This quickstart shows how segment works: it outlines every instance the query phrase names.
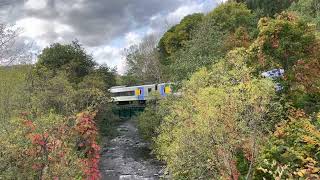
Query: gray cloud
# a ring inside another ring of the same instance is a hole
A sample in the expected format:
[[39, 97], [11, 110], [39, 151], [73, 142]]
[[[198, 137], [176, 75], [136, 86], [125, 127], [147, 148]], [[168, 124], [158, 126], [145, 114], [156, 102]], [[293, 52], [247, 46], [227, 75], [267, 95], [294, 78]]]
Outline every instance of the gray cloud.
[[[105, 43], [113, 39], [114, 37], [119, 36], [133, 29], [147, 25], [151, 16], [158, 13], [164, 13], [172, 11], [179, 6], [181, 2], [178, 0], [67, 0], [47, 0], [47, 3], [45, 7], [41, 9], [30, 9], [26, 7], [26, 0], [1, 0], [0, 7], [0, 12], [7, 14], [6, 20], [10, 22], [24, 18], [31, 17], [59, 23], [69, 25], [74, 31], [70, 37], [68, 34], [68, 40], [76, 38], [88, 46], [96, 46], [102, 43]], [[52, 26], [51, 31], [49, 27], [48, 40], [52, 41], [52, 36], [56, 36]], [[59, 36], [65, 36], [62, 32]]]
[[[24, 41], [33, 42], [35, 49], [44, 47], [54, 42], [69, 42], [76, 39], [80, 41], [94, 56], [97, 62], [105, 62], [112, 65], [116, 65], [123, 70], [123, 59], [121, 53], [122, 49], [130, 45], [129, 41], [133, 41], [137, 43], [143, 33], [162, 33], [164, 28], [168, 28], [168, 26], [178, 22], [185, 15], [196, 12], [207, 12], [217, 5], [222, 0], [0, 0], [0, 23], [3, 22], [11, 24], [18, 24], [25, 28], [25, 33], [18, 39], [22, 46]], [[122, 39], [123, 42], [115, 46], [110, 43], [117, 39]], [[151, 32], [141, 32], [141, 28], [142, 30]]]

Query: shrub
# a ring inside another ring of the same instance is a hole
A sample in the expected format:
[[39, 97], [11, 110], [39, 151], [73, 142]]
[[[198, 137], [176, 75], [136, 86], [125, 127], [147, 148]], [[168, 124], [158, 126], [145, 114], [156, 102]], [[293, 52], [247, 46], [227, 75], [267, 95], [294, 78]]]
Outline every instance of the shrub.
[[281, 122], [274, 133], [270, 136], [268, 141], [264, 147], [260, 157], [259, 167], [257, 170], [257, 177], [263, 177], [267, 178], [276, 177], [283, 179], [297, 179], [301, 178], [306, 179], [319, 179], [320, 167], [320, 131], [319, 133], [320, 127], [318, 123], [320, 122], [320, 116], [318, 115], [315, 123], [304, 115], [304, 113], [299, 112], [299, 114], [290, 117], [288, 121]]
[[84, 178], [99, 179], [98, 165], [99, 157], [99, 147], [96, 143], [97, 130], [93, 120], [94, 114], [86, 112], [78, 114], [76, 117], [66, 118], [53, 114], [46, 116], [34, 118], [31, 114], [23, 113], [20, 119], [13, 119], [9, 122], [10, 126], [9, 133], [2, 132], [0, 136], [1, 143], [0, 170], [0, 178], [9, 179], [56, 179], [75, 179]]
[[153, 139], [158, 136], [159, 132], [157, 130], [161, 123], [163, 118], [167, 115], [169, 114], [171, 105], [175, 102], [176, 98], [172, 96], [167, 97], [164, 99], [160, 99], [160, 94], [157, 93], [150, 96], [155, 99], [148, 101], [148, 102], [147, 106], [143, 112], [137, 117], [139, 133], [143, 136], [144, 139], [148, 141], [153, 143]]
[[[253, 78], [251, 69], [246, 66], [247, 52], [243, 49], [238, 49], [230, 52], [226, 58], [209, 68], [203, 68], [192, 76], [190, 80], [185, 82], [182, 88], [182, 97], [169, 107], [170, 111], [164, 117], [159, 130], [160, 134], [156, 139], [155, 150], [159, 158], [165, 161], [174, 179], [195, 179], [230, 178], [236, 179], [240, 176], [247, 176], [252, 177], [252, 173], [261, 138], [278, 120], [279, 116], [269, 122], [267, 121], [272, 118], [270, 114], [271, 107], [279, 107], [279, 114], [281, 114], [281, 107], [279, 103], [272, 101], [276, 96], [273, 83], [266, 79], [261, 79]], [[239, 167], [241, 152], [245, 158], [246, 163], [242, 163], [241, 171], [236, 167]]]
[[28, 95], [25, 91], [26, 87], [26, 83], [25, 78], [26, 80], [27, 75], [31, 69], [31, 66], [13, 66], [11, 67], [0, 67], [0, 126], [3, 127], [5, 126], [8, 120], [17, 115], [26, 108], [27, 103], [29, 99]]

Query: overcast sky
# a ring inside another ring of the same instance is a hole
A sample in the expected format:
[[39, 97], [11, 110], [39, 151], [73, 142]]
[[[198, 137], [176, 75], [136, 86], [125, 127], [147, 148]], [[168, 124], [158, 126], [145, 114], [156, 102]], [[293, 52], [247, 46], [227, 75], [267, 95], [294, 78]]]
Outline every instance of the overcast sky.
[[121, 55], [123, 49], [133, 44], [139, 43], [143, 37], [151, 33], [161, 33], [169, 26], [177, 23], [185, 16], [197, 12], [208, 12], [218, 5], [222, 0], [0, 0], [0, 22], [14, 25], [23, 29], [23, 31], [17, 43], [33, 43], [33, 47], [37, 49], [41, 49], [52, 43], [57, 42], [65, 43], [77, 39], [86, 48], [87, 52], [92, 54], [95, 60], [99, 63], [105, 63], [112, 67], [117, 67], [120, 73], [125, 72], [124, 60]]

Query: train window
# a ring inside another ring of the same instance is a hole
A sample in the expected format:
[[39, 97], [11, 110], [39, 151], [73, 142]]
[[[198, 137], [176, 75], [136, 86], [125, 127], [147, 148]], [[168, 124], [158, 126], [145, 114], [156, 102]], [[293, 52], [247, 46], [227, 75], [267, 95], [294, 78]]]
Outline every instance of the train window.
[[148, 88], [148, 92], [149, 94], [152, 90], [152, 88]]
[[158, 86], [156, 84], [155, 86], [155, 91], [159, 90], [158, 89]]
[[114, 97], [125, 96], [134, 96], [134, 94], [135, 96], [134, 91], [124, 91], [126, 92], [122, 92], [112, 93], [113, 98]]

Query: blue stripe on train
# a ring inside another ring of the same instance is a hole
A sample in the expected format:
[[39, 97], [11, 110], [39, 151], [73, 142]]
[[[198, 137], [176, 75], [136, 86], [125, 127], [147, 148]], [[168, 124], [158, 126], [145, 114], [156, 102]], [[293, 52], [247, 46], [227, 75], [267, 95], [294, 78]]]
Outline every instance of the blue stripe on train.
[[160, 85], [160, 93], [162, 97], [166, 96], [165, 89], [165, 85]]

